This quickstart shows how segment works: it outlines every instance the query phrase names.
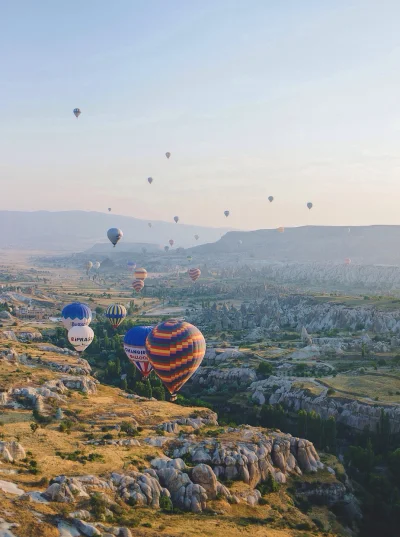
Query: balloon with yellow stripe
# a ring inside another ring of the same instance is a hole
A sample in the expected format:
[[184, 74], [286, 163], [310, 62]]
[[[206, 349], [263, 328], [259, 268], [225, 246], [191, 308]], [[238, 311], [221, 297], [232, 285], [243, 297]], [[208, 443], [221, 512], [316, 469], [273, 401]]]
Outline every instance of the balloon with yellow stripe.
[[149, 361], [153, 367], [154, 371], [164, 384], [170, 393], [172, 401], [176, 399], [176, 394], [195, 372], [200, 365], [204, 357], [206, 349], [206, 344], [204, 336], [198, 328], [186, 321], [174, 319], [170, 319], [159, 324], [151, 331], [146, 340], [146, 348]]
[[122, 305], [118, 304], [113, 304], [108, 307], [105, 314], [106, 318], [108, 318], [111, 324], [115, 329], [122, 323], [125, 318], [127, 314], [126, 308]]

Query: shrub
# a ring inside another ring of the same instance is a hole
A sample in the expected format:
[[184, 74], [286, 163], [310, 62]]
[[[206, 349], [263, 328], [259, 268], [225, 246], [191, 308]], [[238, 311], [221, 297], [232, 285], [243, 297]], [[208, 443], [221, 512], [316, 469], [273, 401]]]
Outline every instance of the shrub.
[[173, 510], [173, 505], [171, 500], [168, 496], [164, 495], [163, 494], [160, 498], [159, 502], [160, 508], [161, 509], [166, 512], [172, 512]]
[[330, 396], [335, 394], [335, 390], [334, 389], [330, 387], [327, 391], [327, 395]]
[[90, 501], [91, 510], [93, 514], [96, 519], [100, 518], [105, 515], [105, 513], [107, 505], [105, 499], [103, 498], [101, 494], [96, 492], [91, 496]]

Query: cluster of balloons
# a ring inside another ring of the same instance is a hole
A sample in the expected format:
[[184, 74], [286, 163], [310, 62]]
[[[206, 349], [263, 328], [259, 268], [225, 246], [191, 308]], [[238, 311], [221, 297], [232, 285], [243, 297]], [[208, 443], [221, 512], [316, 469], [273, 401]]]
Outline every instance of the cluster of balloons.
[[[175, 400], [177, 393], [199, 367], [205, 355], [206, 343], [203, 335], [197, 327], [183, 320], [170, 319], [155, 326], [136, 326], [132, 328], [125, 334], [123, 342], [124, 350], [128, 358], [137, 368], [146, 379], [153, 369], [156, 374], [171, 394], [171, 400]], [[62, 311], [62, 321], [64, 326], [68, 331], [68, 340], [77, 352], [83, 352], [94, 339], [94, 334], [89, 325], [92, 319], [92, 313], [89, 307], [85, 303], [75, 302], [64, 307]], [[123, 321], [127, 315], [126, 308], [118, 303], [108, 307], [105, 314], [114, 328], [118, 327]], [[145, 269], [137, 269], [145, 272]]]
[[92, 313], [89, 307], [83, 303], [75, 302], [64, 307], [62, 311], [62, 321], [64, 326], [68, 331], [68, 340], [77, 352], [82, 352], [90, 345], [94, 338], [94, 334], [89, 325], [92, 319]]

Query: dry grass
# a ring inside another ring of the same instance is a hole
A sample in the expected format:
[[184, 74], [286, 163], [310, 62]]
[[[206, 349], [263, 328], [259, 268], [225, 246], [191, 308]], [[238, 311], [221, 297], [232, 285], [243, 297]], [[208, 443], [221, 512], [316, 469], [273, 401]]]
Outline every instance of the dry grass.
[[325, 383], [335, 389], [337, 397], [346, 396], [361, 400], [364, 399], [371, 401], [372, 400], [388, 403], [400, 403], [400, 378], [396, 375], [373, 373], [367, 373], [363, 375], [338, 375], [334, 378], [323, 379]]

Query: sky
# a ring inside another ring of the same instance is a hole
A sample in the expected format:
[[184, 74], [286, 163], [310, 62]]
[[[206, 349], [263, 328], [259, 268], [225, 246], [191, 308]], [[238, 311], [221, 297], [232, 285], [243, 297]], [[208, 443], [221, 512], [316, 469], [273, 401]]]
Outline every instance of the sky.
[[[178, 214], [181, 223], [253, 229], [300, 225], [345, 225], [400, 224], [400, 35], [398, 27], [400, 4], [397, 0], [284, 0], [94, 0], [59, 2], [52, 0], [2, 0], [0, 7], [0, 99], [3, 104], [0, 123], [0, 210], [70, 210], [107, 211], [139, 218], [171, 221]], [[78, 106], [83, 112], [77, 121], [71, 110]], [[315, 205], [310, 212], [305, 206], [309, 200]], [[155, 180], [151, 186], [146, 182], [149, 175]]]

